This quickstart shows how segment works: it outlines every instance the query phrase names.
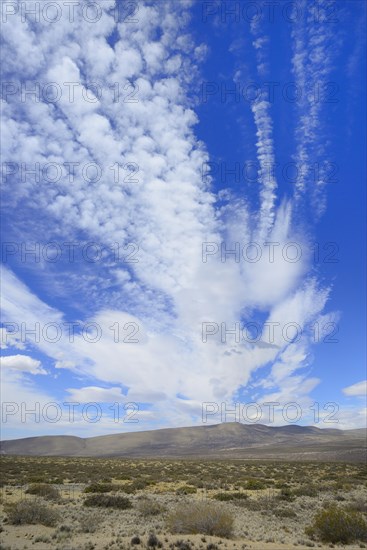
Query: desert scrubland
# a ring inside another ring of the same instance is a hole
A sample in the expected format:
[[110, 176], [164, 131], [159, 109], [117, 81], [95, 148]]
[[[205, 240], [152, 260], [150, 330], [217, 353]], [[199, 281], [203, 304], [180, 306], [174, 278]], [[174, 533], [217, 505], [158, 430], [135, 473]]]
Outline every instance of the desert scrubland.
[[367, 548], [367, 481], [365, 465], [356, 463], [285, 462], [281, 461], [144, 459], [2, 456], [1, 549], [68, 550], [105, 550], [155, 548], [188, 550], [257, 549], [353, 548]]

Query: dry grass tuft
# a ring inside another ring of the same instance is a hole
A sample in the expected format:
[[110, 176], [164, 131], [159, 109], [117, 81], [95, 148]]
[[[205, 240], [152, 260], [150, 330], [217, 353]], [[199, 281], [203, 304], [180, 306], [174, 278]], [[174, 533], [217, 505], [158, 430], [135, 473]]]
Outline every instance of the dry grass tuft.
[[171, 531], [175, 533], [188, 534], [203, 534], [229, 538], [233, 532], [233, 516], [219, 504], [212, 502], [204, 502], [187, 503], [177, 507], [175, 511], [168, 517], [168, 524]]
[[56, 525], [56, 524], [59, 519], [59, 515], [57, 512], [38, 500], [22, 500], [15, 503], [7, 504], [5, 507], [5, 511], [7, 515], [9, 523], [14, 525], [29, 524], [40, 524], [51, 527]]
[[138, 510], [144, 517], [153, 516], [159, 515], [165, 511], [165, 507], [157, 501], [153, 499], [146, 497], [141, 497], [138, 501], [136, 506]]

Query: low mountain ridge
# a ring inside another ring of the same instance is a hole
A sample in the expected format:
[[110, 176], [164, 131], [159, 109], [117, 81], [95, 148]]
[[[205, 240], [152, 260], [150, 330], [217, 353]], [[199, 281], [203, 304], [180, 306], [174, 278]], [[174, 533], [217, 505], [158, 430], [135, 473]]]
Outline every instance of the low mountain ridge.
[[71, 436], [43, 436], [9, 440], [0, 442], [0, 450], [3, 455], [94, 457], [165, 458], [235, 458], [288, 460], [365, 461], [367, 444], [367, 429], [342, 430], [330, 428], [323, 429], [313, 426], [305, 426], [291, 425], [276, 427], [257, 424], [247, 425], [236, 422], [220, 424], [178, 428], [167, 428], [129, 433], [124, 433], [82, 438]]

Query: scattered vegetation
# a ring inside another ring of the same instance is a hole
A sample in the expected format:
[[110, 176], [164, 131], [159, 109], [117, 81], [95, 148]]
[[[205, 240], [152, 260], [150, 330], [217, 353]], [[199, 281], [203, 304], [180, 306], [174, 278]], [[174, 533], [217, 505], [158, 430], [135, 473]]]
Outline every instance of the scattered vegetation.
[[[29, 548], [41, 546], [58, 550], [117, 550], [121, 548], [165, 548], [173, 550], [216, 550], [229, 548], [233, 544], [222, 540], [210, 540], [208, 536], [235, 537], [238, 550], [244, 542], [250, 547], [252, 541], [277, 544], [286, 544], [290, 547], [331, 545], [355, 543], [362, 548], [367, 547], [366, 531], [367, 509], [367, 481], [365, 465], [356, 463], [289, 462], [236, 460], [195, 460], [102, 458], [32, 457], [6, 456], [0, 457], [2, 465], [2, 496], [0, 506], [5, 509], [5, 519], [1, 535], [5, 544], [11, 542], [12, 548], [20, 550], [27, 544]], [[27, 523], [39, 523], [34, 535], [34, 528], [18, 530], [18, 526]], [[168, 530], [178, 535], [169, 538]], [[49, 526], [57, 526], [50, 533]], [[304, 533], [308, 522], [307, 536]]]
[[44, 483], [53, 484], [62, 483], [95, 484], [107, 484], [117, 480], [125, 481], [118, 488], [127, 493], [133, 493], [158, 483], [163, 479], [168, 483], [176, 484], [210, 490], [223, 490], [225, 486], [230, 487], [232, 491], [235, 485], [247, 490], [263, 490], [272, 487], [281, 489], [285, 487], [306, 491], [309, 486], [305, 484], [305, 479], [312, 479], [312, 487], [316, 487], [319, 492], [334, 491], [349, 491], [367, 481], [365, 465], [356, 463], [347, 465], [340, 463], [323, 464], [322, 469], [319, 462], [309, 462], [289, 463], [276, 461], [263, 463], [256, 461], [224, 460], [163, 460], [146, 459], [136, 460], [112, 458], [36, 457], [6, 456], [1, 456], [2, 484], [8, 486], [17, 486], [32, 483]]

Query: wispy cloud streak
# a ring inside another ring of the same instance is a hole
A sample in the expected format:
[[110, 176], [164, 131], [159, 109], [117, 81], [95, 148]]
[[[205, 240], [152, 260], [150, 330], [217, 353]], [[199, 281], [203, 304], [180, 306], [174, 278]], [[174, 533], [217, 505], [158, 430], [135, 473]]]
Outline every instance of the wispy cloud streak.
[[325, 127], [327, 118], [334, 101], [337, 101], [338, 87], [337, 83], [330, 80], [334, 66], [334, 62], [339, 46], [339, 38], [336, 26], [325, 15], [325, 6], [317, 2], [312, 6], [305, 0], [294, 8], [307, 15], [295, 24], [292, 32], [293, 46], [292, 69], [300, 96], [296, 108], [298, 119], [295, 136], [297, 146], [295, 156], [295, 161], [298, 167], [299, 173], [295, 187], [295, 195], [297, 199], [304, 198], [310, 201], [316, 218], [322, 214], [326, 207], [324, 190], [327, 180], [327, 169], [324, 162], [328, 151]]

